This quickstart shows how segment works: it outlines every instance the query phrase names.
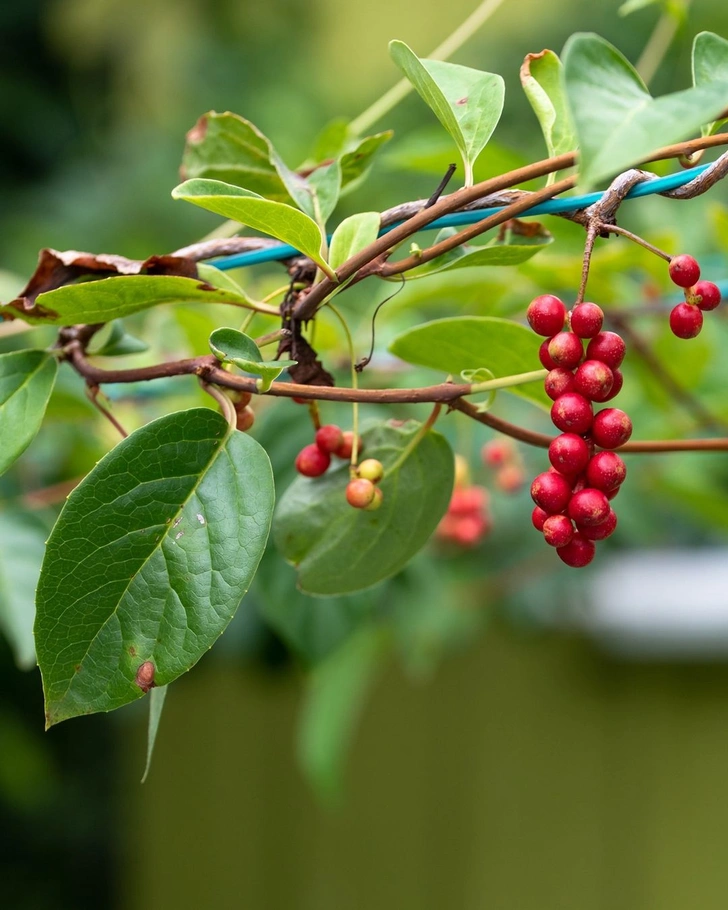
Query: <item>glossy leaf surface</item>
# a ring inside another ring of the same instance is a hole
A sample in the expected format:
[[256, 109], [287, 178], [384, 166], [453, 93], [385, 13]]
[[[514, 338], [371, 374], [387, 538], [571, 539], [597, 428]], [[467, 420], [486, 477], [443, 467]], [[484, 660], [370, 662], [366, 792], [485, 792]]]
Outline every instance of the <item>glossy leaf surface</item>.
[[[539, 369], [538, 352], [539, 340], [528, 328], [508, 320], [492, 317], [461, 316], [435, 320], [416, 327], [398, 336], [390, 345], [390, 352], [410, 363], [431, 368], [456, 376], [466, 370], [476, 370], [483, 367], [499, 378]], [[510, 387], [507, 391], [543, 405], [550, 404], [541, 381]]]
[[248, 435], [230, 430], [226, 421], [212, 410], [201, 408], [167, 415], [136, 431], [105, 456], [70, 495], [49, 538], [37, 593], [36, 646], [43, 680], [48, 726], [77, 715], [112, 710], [143, 696], [136, 676], [149, 661], [153, 666], [153, 683], [164, 686], [191, 668], [224, 631], [251, 582], [267, 541], [274, 499], [272, 472], [266, 452]]
[[[306, 593], [324, 595], [344, 594], [366, 589], [397, 572], [427, 541], [447, 508], [453, 484], [453, 456], [449, 444], [439, 433], [429, 432], [399, 468], [385, 477], [381, 484], [384, 499], [381, 508], [371, 512], [351, 508], [344, 497], [349, 478], [349, 464], [340, 462], [322, 477], [314, 479], [299, 477], [292, 483], [281, 498], [274, 521], [274, 540], [282, 555], [298, 569], [298, 586]], [[379, 424], [363, 434], [365, 457], [379, 459], [387, 472], [421, 426], [417, 421], [409, 421], [402, 426]]]

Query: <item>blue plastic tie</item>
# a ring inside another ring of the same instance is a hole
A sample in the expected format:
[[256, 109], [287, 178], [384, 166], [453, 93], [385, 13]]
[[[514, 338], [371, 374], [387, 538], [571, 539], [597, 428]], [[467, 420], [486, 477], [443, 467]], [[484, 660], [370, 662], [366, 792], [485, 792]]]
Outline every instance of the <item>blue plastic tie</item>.
[[[210, 260], [211, 264], [222, 271], [274, 261], [282, 260], [302, 254], [289, 244], [281, 244], [271, 248], [235, 254]], [[684, 185], [705, 171], [711, 165], [703, 164], [681, 172], [639, 183], [628, 192], [626, 199], [636, 198], [672, 190]], [[604, 192], [596, 192], [563, 199], [553, 199], [539, 204], [525, 211], [520, 215], [564, 214], [585, 208], [599, 201], [603, 196]], [[462, 212], [453, 213], [432, 222], [421, 230], [436, 230], [476, 223], [488, 215], [503, 211], [505, 205]], [[388, 226], [379, 232], [379, 236], [384, 235], [403, 222], [398, 222]]]

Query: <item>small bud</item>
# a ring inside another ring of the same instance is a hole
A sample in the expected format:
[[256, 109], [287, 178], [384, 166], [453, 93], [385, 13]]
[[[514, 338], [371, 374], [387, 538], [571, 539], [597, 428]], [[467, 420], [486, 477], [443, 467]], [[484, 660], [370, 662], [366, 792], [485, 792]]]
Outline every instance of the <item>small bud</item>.
[[135, 684], [145, 693], [155, 686], [155, 664], [149, 660], [142, 663], [138, 668], [135, 679]]

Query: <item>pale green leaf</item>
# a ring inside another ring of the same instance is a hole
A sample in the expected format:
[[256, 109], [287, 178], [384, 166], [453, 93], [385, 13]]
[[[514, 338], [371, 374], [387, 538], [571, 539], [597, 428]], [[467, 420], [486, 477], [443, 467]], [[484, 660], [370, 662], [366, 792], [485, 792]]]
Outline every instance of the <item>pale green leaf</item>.
[[[714, 82], [728, 84], [728, 41], [714, 33], [708, 31], [704, 31], [695, 36], [692, 51], [692, 62], [693, 82], [695, 86], [709, 85]], [[713, 132], [725, 121], [721, 119], [702, 126], [702, 132], [705, 137]]]
[[322, 235], [314, 220], [303, 212], [289, 205], [269, 200], [236, 186], [219, 181], [204, 179], [191, 179], [176, 187], [172, 192], [173, 199], [181, 199], [270, 235], [290, 245], [310, 258], [331, 276], [331, 271], [321, 255]]
[[26, 670], [31, 669], [36, 665], [33, 632], [35, 612], [35, 593], [48, 534], [48, 527], [32, 514], [15, 511], [3, 511], [0, 515], [0, 628], [11, 645], [18, 667]]
[[0, 474], [6, 471], [28, 446], [39, 430], [57, 376], [57, 362], [54, 356], [45, 351], [31, 350], [23, 350], [0, 355]]
[[345, 261], [372, 243], [377, 239], [380, 223], [380, 214], [376, 212], [362, 212], [349, 217], [340, 223], [335, 230], [330, 243], [329, 265], [336, 271]]
[[285, 370], [295, 365], [297, 361], [287, 360], [278, 360], [264, 361], [260, 351], [254, 340], [239, 330], [224, 327], [214, 330], [210, 336], [209, 342], [212, 352], [220, 361], [232, 363], [247, 372], [252, 373], [261, 377], [260, 388], [262, 392], [268, 391], [272, 382]]
[[78, 715], [112, 710], [143, 696], [136, 674], [148, 661], [154, 666], [153, 683], [163, 687], [191, 668], [209, 649], [226, 628], [252, 580], [266, 544], [274, 500], [272, 471], [265, 451], [247, 434], [231, 430], [224, 418], [210, 409], [200, 408], [167, 415], [137, 430], [106, 455], [68, 498], [49, 539], [37, 591], [35, 639], [44, 688], [47, 726]]
[[545, 50], [537, 54], [527, 54], [520, 71], [521, 84], [541, 126], [549, 155], [554, 156], [575, 150], [577, 142], [565, 91], [563, 77], [563, 69], [560, 59], [553, 51]]
[[126, 356], [144, 352], [149, 349], [149, 345], [127, 332], [120, 320], [114, 320], [93, 337], [89, 352], [94, 356]]
[[571, 36], [566, 44], [563, 55], [566, 90], [579, 143], [579, 178], [585, 189], [638, 163], [660, 147], [681, 141], [715, 119], [725, 108], [728, 95], [728, 82], [716, 82], [653, 99], [635, 69], [617, 49], [596, 34], [580, 33]]

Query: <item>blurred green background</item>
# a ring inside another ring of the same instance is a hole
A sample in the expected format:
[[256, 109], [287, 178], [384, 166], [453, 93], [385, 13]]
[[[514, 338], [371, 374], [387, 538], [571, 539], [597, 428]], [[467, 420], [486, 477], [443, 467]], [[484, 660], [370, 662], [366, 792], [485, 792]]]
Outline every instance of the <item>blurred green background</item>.
[[[0, 641], [0, 894], [10, 910], [242, 907], [254, 910], [353, 908], [505, 910], [723, 908], [728, 884], [726, 863], [728, 586], [720, 572], [726, 555], [728, 469], [723, 454], [630, 458], [628, 485], [618, 501], [620, 528], [588, 570], [574, 574], [557, 563], [531, 530], [529, 493], [501, 494], [477, 453], [492, 433], [453, 414], [440, 424], [456, 450], [470, 459], [476, 482], [492, 488], [493, 531], [472, 553], [429, 546], [399, 577], [357, 597], [315, 601], [294, 592], [294, 573], [272, 552], [230, 629], [210, 656], [170, 690], [150, 779], [140, 787], [145, 745], [145, 705], [108, 717], [79, 718], [43, 734], [40, 675], [16, 669], [12, 652]], [[386, 42], [401, 37], [424, 57], [474, 8], [470, 0], [427, 6], [398, 0], [355, 6], [324, 0], [276, 0], [268, 4], [206, 0], [7, 0], [0, 6], [3, 203], [0, 213], [0, 299], [20, 290], [43, 246], [144, 257], [183, 246], [214, 228], [220, 219], [171, 200], [186, 132], [207, 109], [234, 110], [261, 127], [292, 167], [304, 159], [317, 133], [333, 117], [354, 118], [398, 78]], [[598, 31], [635, 61], [661, 15], [658, 3], [620, 19], [616, 2], [508, 0], [453, 60], [503, 74], [506, 81], [506, 112], [479, 169], [483, 176], [545, 155], [540, 133], [519, 86], [518, 69], [525, 53], [560, 47], [573, 31]], [[90, 469], [116, 438], [86, 400], [77, 377], [64, 370], [45, 427], [21, 461], [0, 480], [0, 521], [6, 540], [23, 531], [42, 543], [72, 480]], [[647, 317], [636, 325], [677, 380], [704, 403], [712, 420], [676, 403], [637, 355], [629, 358], [620, 406], [631, 412], [639, 439], [727, 432], [728, 325], [719, 310], [698, 340], [681, 344], [666, 331], [666, 318]], [[558, 242], [520, 270], [468, 271], [408, 288], [386, 307], [378, 323], [381, 343], [416, 321], [450, 313], [519, 315], [534, 294], [547, 290], [573, 295], [580, 271], [580, 229], [549, 219]], [[396, 129], [367, 184], [346, 198], [333, 219], [430, 194], [454, 154], [418, 98], [409, 97], [375, 127]], [[653, 198], [626, 206], [619, 222], [669, 249], [699, 255], [707, 278], [728, 279], [726, 190], [719, 188], [688, 204]], [[662, 263], [614, 239], [596, 252], [589, 294], [608, 309], [654, 302], [671, 294]], [[205, 352], [208, 331], [224, 317], [182, 306], [128, 320], [132, 331], [155, 340], [150, 359]], [[269, 449], [281, 490], [290, 481], [293, 456], [311, 434], [305, 411], [289, 402], [263, 402], [252, 433]], [[691, 37], [706, 27], [728, 37], [728, 8], [695, 0], [651, 86], [657, 95], [689, 85]], [[203, 400], [192, 381], [181, 378], [160, 389], [109, 390], [122, 423], [132, 428], [159, 414]], [[372, 308], [385, 294], [362, 284], [345, 304], [364, 350]], [[546, 416], [504, 394], [494, 412], [547, 431]], [[33, 550], [23, 564], [0, 552], [0, 585], [32, 584]], [[335, 325], [323, 322], [319, 339], [328, 366], [343, 367]], [[0, 338], [0, 351], [53, 341], [47, 330]], [[259, 292], [283, 283], [274, 266], [239, 276]], [[378, 364], [381, 384], [435, 380], [429, 371], [405, 378], [384, 358]], [[627, 607], [627, 620], [607, 631], [597, 620], [616, 603]], [[544, 452], [522, 451], [527, 478], [545, 468]], [[324, 419], [348, 425], [349, 409], [331, 405]], [[654, 613], [641, 630], [629, 625], [629, 611]], [[671, 589], [658, 583], [671, 567], [679, 572]], [[646, 553], [668, 553], [663, 563], [648, 563]], [[401, 406], [388, 416], [423, 416]]]

